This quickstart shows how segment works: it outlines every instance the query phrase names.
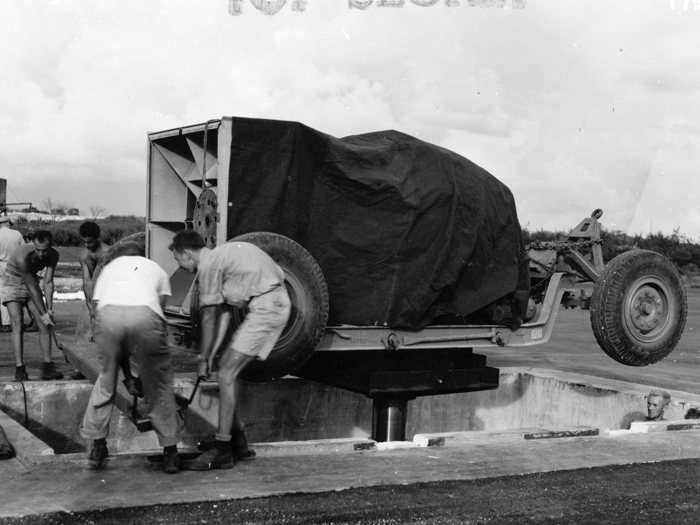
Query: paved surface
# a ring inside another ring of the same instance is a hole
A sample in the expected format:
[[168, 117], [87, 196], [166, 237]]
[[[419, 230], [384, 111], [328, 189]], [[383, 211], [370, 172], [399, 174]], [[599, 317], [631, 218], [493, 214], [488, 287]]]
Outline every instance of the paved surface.
[[319, 494], [297, 494], [259, 499], [248, 499], [109, 509], [76, 513], [59, 512], [39, 517], [29, 516], [23, 519], [0, 519], [0, 523], [45, 524], [92, 524], [145, 523], [174, 525], [181, 524], [275, 523], [294, 524], [324, 523], [335, 524], [517, 524], [528, 523], [551, 524], [697, 524], [700, 510], [698, 499], [700, 459], [649, 464], [607, 467], [467, 481], [448, 481], [363, 488]]
[[[476, 497], [479, 505], [445, 506], [444, 524], [462, 521], [520, 523], [526, 518], [545, 523], [576, 522], [605, 522], [599, 512], [616, 513], [612, 522], [690, 523], [688, 516], [697, 512], [697, 487], [691, 497], [687, 491], [697, 484], [700, 432], [667, 432], [658, 434], [513, 442], [493, 441], [435, 448], [315, 456], [262, 458], [229, 471], [202, 473], [185, 472], [169, 477], [147, 465], [143, 459], [116, 458], [104, 472], [88, 471], [81, 461], [66, 460], [26, 467], [16, 460], [0, 462], [0, 515], [5, 517], [67, 511], [90, 512], [100, 509], [193, 502], [179, 510], [196, 519], [179, 522], [202, 521], [211, 513], [214, 522], [229, 522], [212, 500], [228, 501], [222, 509], [251, 509], [250, 521], [267, 520], [254, 512], [265, 508], [270, 521], [290, 523], [327, 522], [393, 523], [398, 522], [437, 523], [430, 514], [439, 500], [417, 498], [422, 489], [396, 487], [418, 483], [435, 482], [434, 496], [468, 502]], [[679, 346], [671, 356], [657, 365], [637, 369], [615, 363], [598, 348], [589, 326], [588, 311], [561, 311], [552, 342], [528, 349], [499, 349], [487, 352], [490, 366], [528, 366], [569, 371], [699, 393], [700, 361], [700, 293], [692, 289], [689, 299], [689, 323]], [[640, 466], [622, 482], [601, 483], [588, 467], [680, 460], [655, 470], [653, 465]], [[316, 520], [310, 510], [294, 511], [294, 502], [287, 497], [289, 514], [277, 513], [278, 494], [319, 493], [321, 513]], [[74, 333], [74, 318], [85, 307], [79, 301], [56, 304], [59, 340], [68, 344]], [[8, 334], [0, 334], [0, 381], [10, 379], [15, 371]], [[40, 359], [35, 334], [27, 334], [27, 361], [30, 377], [36, 377]], [[502, 483], [503, 500], [491, 499], [485, 507], [477, 497], [489, 483]], [[528, 478], [521, 477], [475, 482], [501, 476], [516, 476], [572, 469], [588, 469], [577, 474]], [[376, 494], [365, 521], [360, 510], [355, 514], [351, 506], [362, 500], [362, 494]], [[685, 483], [668, 497], [659, 496], [661, 478]], [[554, 498], [527, 484], [526, 479], [548, 480]], [[191, 355], [182, 353], [174, 359], [180, 371], [191, 370]], [[390, 512], [382, 514], [381, 507], [393, 493], [406, 501], [406, 506], [390, 503]], [[347, 499], [327, 492], [373, 486], [382, 487], [368, 492], [347, 492]], [[646, 504], [646, 497], [664, 504], [662, 516]], [[645, 513], [639, 521], [618, 513], [638, 509]], [[178, 508], [169, 506], [170, 511], [149, 511], [164, 518]], [[240, 502], [238, 498], [267, 498], [258, 503]], [[581, 494], [580, 507], [570, 505], [575, 494]], [[452, 511], [468, 513], [469, 519], [456, 519]], [[634, 472], [651, 477], [633, 483]], [[580, 490], [565, 487], [567, 483], [580, 483]], [[68, 373], [72, 367], [62, 363], [60, 369]], [[634, 488], [634, 496], [625, 499], [628, 489]], [[55, 523], [70, 521], [64, 514]], [[570, 509], [582, 508], [586, 512], [577, 514]]]
[[0, 501], [0, 516], [6, 517], [65, 511], [79, 512], [97, 509], [265, 497], [293, 493], [319, 493], [361, 487], [400, 485], [451, 480], [471, 480], [632, 463], [700, 458], [700, 433], [679, 431], [643, 435], [510, 441], [486, 440], [466, 445], [322, 455], [261, 458], [240, 464], [231, 470], [206, 472], [182, 472], [176, 475], [166, 475], [141, 459], [114, 459], [104, 471], [92, 471], [86, 468], [84, 459], [43, 464], [25, 469], [15, 460], [0, 462], [0, 490], [6, 495]]

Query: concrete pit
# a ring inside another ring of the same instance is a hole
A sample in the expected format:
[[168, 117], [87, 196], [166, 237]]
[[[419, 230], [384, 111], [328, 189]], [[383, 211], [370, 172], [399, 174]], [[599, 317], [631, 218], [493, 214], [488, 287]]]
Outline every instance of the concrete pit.
[[[406, 416], [406, 440], [413, 440], [416, 435], [457, 432], [497, 432], [552, 430], [578, 428], [595, 428], [601, 431], [627, 429], [633, 421], [644, 421], [648, 386], [564, 372], [527, 368], [503, 368], [498, 389], [471, 393], [424, 397], [409, 401]], [[259, 444], [339, 439], [368, 440], [371, 434], [372, 416], [372, 401], [364, 396], [302, 379], [289, 378], [270, 383], [244, 383], [241, 408], [250, 441]], [[85, 441], [79, 436], [79, 426], [92, 386], [88, 381], [32, 381], [24, 384], [12, 382], [0, 385], [0, 409], [52, 449], [54, 454], [68, 454], [85, 451]], [[218, 393], [214, 384], [205, 384], [198, 392], [184, 420], [182, 448], [194, 446], [198, 440], [213, 434], [218, 408]], [[159, 449], [154, 432], [140, 433], [121, 411], [114, 409], [108, 441], [111, 453], [148, 453]], [[665, 414], [667, 420], [682, 420], [691, 408], [700, 406], [700, 395], [671, 390], [672, 401]], [[188, 397], [193, 385], [190, 380], [181, 377], [176, 383], [176, 391]]]

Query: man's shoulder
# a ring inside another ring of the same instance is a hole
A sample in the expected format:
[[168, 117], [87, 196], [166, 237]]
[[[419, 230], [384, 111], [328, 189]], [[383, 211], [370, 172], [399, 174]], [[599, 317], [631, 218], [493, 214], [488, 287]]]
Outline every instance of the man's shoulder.
[[23, 235], [17, 230], [10, 228], [0, 228], [0, 237], [3, 237], [9, 240], [14, 240], [19, 239], [23, 241]]

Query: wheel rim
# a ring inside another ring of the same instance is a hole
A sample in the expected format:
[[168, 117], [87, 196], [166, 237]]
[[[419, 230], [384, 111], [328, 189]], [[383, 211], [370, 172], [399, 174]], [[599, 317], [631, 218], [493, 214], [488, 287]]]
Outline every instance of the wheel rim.
[[630, 336], [641, 343], [653, 343], [663, 336], [671, 329], [676, 307], [671, 299], [672, 295], [668, 286], [660, 279], [653, 277], [644, 277], [633, 283], [625, 297], [623, 321], [625, 329]]

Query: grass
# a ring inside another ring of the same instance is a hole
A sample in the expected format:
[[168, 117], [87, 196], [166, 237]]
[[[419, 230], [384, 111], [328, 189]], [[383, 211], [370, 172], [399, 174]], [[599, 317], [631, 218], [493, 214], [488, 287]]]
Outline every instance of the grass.
[[80, 254], [83, 248], [80, 246], [57, 246], [56, 248], [60, 256], [59, 263], [78, 263]]

